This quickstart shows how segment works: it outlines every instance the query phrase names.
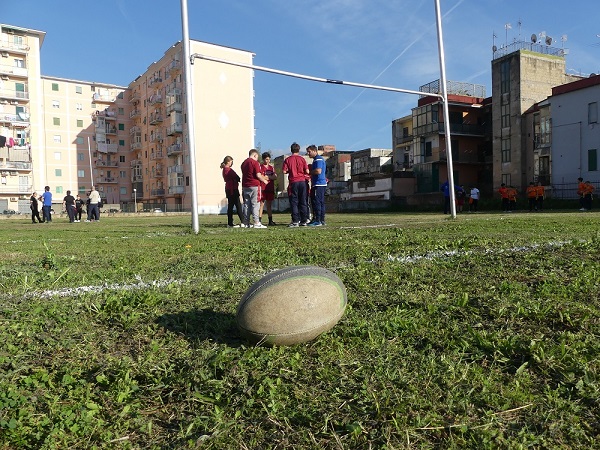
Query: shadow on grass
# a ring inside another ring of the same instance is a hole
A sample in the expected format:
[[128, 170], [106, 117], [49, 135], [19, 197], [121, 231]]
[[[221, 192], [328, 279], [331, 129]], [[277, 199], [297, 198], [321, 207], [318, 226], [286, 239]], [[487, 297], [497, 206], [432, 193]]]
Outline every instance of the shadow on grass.
[[212, 341], [234, 347], [238, 347], [245, 343], [245, 339], [241, 336], [237, 327], [234, 315], [206, 309], [201, 310], [194, 310], [172, 314], [164, 314], [156, 319], [156, 323], [168, 330], [182, 335], [194, 345], [199, 344], [204, 341]]

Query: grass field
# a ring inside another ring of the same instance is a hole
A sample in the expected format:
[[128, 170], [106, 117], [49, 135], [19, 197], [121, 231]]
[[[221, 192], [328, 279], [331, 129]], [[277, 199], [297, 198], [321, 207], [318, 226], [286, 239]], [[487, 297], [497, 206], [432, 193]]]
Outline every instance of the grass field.
[[[200, 234], [192, 234], [189, 217], [104, 217], [100, 223], [61, 223], [30, 225], [28, 219], [0, 221], [0, 449], [255, 449], [600, 448], [600, 213], [465, 214], [452, 221], [439, 214], [378, 214], [328, 215], [328, 225], [319, 229], [274, 227], [264, 230], [226, 229], [224, 217], [200, 217]], [[235, 308], [248, 287], [270, 271], [292, 265], [317, 265], [334, 271], [347, 286], [349, 305], [339, 325], [310, 343], [289, 347], [254, 347], [241, 340], [235, 324]], [[290, 217], [281, 215], [274, 220], [286, 224]]]

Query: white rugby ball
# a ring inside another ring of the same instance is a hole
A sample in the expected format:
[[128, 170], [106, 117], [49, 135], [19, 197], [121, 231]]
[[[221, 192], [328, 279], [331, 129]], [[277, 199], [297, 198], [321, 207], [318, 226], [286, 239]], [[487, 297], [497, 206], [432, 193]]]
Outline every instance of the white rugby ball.
[[248, 289], [238, 305], [236, 318], [239, 329], [244, 336], [253, 342], [269, 345], [291, 345], [309, 341], [333, 327], [341, 318], [347, 304], [347, 296], [345, 287], [340, 279], [332, 271], [314, 266], [293, 266], [270, 273], [255, 283]]

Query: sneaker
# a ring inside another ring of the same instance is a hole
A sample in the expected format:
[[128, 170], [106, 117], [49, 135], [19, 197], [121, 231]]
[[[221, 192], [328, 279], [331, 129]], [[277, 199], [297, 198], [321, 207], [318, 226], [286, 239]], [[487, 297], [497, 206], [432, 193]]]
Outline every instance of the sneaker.
[[85, 222], [90, 222], [90, 220], [88, 219], [86, 219]]
[[319, 222], [312, 222], [306, 225], [312, 227], [321, 226], [321, 223]]
[[289, 224], [288, 227], [299, 227], [299, 223], [297, 222], [293, 222]]
[[324, 226], [327, 224], [323, 221], [319, 223], [322, 225], [320, 226]]
[[254, 224], [253, 227], [254, 228], [262, 229], [266, 229], [268, 227], [266, 226], [259, 222], [259, 223]]
[[307, 226], [308, 224], [308, 222], [302, 222], [298, 225], [301, 226]]
[[236, 224], [237, 225], [227, 225], [227, 228], [240, 228], [240, 225]]
[[268, 226], [276, 226], [277, 224], [273, 221], [270, 220], [268, 223]]
[[586, 211], [586, 209], [584, 208], [582, 208], [578, 211]]

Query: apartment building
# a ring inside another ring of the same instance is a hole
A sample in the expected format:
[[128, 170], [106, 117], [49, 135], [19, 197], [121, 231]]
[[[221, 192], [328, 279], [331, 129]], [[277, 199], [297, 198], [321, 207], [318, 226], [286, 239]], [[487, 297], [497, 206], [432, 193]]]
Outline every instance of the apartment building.
[[[46, 184], [50, 186], [58, 204], [68, 189], [85, 197], [92, 185], [96, 186], [107, 204], [126, 210], [134, 211], [134, 200], [138, 201], [138, 209], [160, 207], [164, 210], [190, 210], [192, 205], [190, 154], [184, 71], [181, 41], [176, 43], [127, 86], [45, 76], [41, 75], [40, 54], [45, 32], [2, 24], [0, 30], [0, 137], [0, 195], [0, 210], [15, 209], [25, 213], [29, 212], [29, 197], [34, 190], [41, 192]], [[198, 209], [200, 213], [221, 213], [226, 207], [220, 164], [226, 154], [241, 162], [254, 142], [253, 71], [243, 68], [198, 59], [192, 67], [194, 118], [196, 164]], [[191, 52], [251, 65], [253, 52], [191, 40]]]

